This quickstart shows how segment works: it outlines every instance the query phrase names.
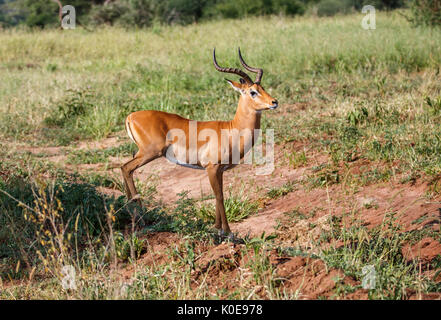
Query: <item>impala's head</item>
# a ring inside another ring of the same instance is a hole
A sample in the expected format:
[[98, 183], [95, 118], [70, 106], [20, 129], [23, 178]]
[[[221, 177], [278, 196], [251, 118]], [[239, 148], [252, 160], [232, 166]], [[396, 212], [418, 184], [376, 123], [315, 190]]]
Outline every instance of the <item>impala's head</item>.
[[254, 83], [246, 73], [239, 69], [233, 68], [223, 68], [218, 65], [215, 54], [215, 50], [213, 50], [213, 60], [216, 70], [222, 72], [235, 74], [241, 77], [239, 82], [232, 81], [227, 79], [228, 82], [233, 88], [241, 93], [241, 98], [245, 100], [247, 105], [257, 111], [260, 111], [270, 109], [274, 109], [278, 107], [278, 101], [269, 95], [260, 84], [263, 73], [262, 69], [250, 67], [244, 62], [241, 53], [239, 48], [239, 59], [243, 67], [250, 72], [257, 73]]

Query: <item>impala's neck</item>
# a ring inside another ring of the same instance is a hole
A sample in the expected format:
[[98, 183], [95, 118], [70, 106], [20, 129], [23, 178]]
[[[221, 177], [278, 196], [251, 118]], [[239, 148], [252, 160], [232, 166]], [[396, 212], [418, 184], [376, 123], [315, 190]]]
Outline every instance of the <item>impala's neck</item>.
[[254, 129], [260, 129], [261, 112], [255, 110], [247, 106], [247, 102], [241, 95], [238, 105], [234, 119], [231, 122], [231, 127], [238, 130], [249, 129], [254, 134]]

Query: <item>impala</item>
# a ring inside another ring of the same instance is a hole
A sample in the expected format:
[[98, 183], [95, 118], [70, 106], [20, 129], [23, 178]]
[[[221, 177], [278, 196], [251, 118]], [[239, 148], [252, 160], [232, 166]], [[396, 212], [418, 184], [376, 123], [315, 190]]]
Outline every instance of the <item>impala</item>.
[[[223, 235], [231, 232], [227, 219], [224, 206], [223, 185], [223, 172], [239, 163], [234, 156], [235, 152], [241, 160], [252, 147], [256, 139], [256, 129], [260, 129], [261, 111], [278, 108], [278, 102], [266, 92], [260, 83], [263, 75], [263, 69], [248, 66], [244, 61], [239, 48], [239, 59], [243, 67], [247, 70], [257, 74], [254, 83], [244, 71], [234, 68], [224, 68], [219, 66], [216, 60], [215, 50], [213, 50], [213, 61], [215, 69], [221, 72], [234, 74], [240, 77], [239, 83], [226, 79], [232, 88], [241, 93], [234, 119], [230, 121], [193, 121], [174, 114], [158, 111], [148, 110], [131, 113], [126, 119], [125, 126], [130, 139], [137, 145], [139, 149], [132, 159], [124, 164], [121, 168], [128, 199], [139, 201], [140, 197], [135, 187], [133, 176], [135, 170], [153, 160], [163, 156], [173, 163], [196, 169], [206, 169], [209, 181], [216, 198], [216, 209], [215, 226]], [[237, 132], [241, 133], [238, 137]]]

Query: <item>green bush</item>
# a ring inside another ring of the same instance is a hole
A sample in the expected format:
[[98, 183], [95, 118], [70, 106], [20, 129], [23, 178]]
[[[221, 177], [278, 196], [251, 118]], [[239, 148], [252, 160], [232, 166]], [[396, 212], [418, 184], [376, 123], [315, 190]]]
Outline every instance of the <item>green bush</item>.
[[276, 14], [282, 13], [288, 15], [304, 14], [305, 9], [303, 3], [296, 0], [226, 0], [217, 2], [212, 8], [208, 7], [206, 11], [210, 16], [218, 15], [225, 18], [239, 18], [249, 16]]
[[118, 24], [126, 26], [150, 27], [155, 21], [166, 24], [185, 24], [198, 21], [201, 17], [206, 0], [121, 0], [112, 2], [107, 5], [98, 5], [93, 7], [90, 15], [90, 19], [93, 24]]
[[[41, 0], [11, 0], [8, 7], [15, 9], [12, 13], [24, 21], [25, 24], [30, 27], [34, 27], [59, 26], [59, 7], [57, 3], [53, 1]], [[88, 0], [71, 0], [67, 3], [60, 1], [64, 5], [68, 4], [74, 6], [77, 19], [86, 16], [89, 12], [93, 3], [101, 3], [105, 0], [96, 0], [92, 1]]]
[[317, 15], [320, 16], [332, 16], [338, 13], [346, 13], [351, 9], [352, 5], [352, 1], [348, 0], [321, 0], [317, 7]]
[[57, 107], [51, 110], [51, 115], [44, 120], [47, 125], [52, 125], [56, 126], [65, 127], [70, 123], [75, 121], [78, 117], [83, 115], [87, 113], [87, 111], [93, 107], [93, 104], [90, 102], [93, 97], [92, 93], [86, 90], [83, 91], [79, 90], [67, 90], [69, 95], [64, 99], [58, 102]]
[[364, 5], [368, 5], [369, 4], [373, 5], [376, 9], [395, 9], [404, 6], [405, 2], [404, 0], [364, 0]]
[[202, 16], [204, 5], [205, 7], [206, 0], [170, 0], [165, 2], [167, 3], [166, 10], [165, 22], [170, 23], [179, 23], [184, 24], [188, 23], [197, 22]]
[[12, 26], [16, 25], [25, 18], [24, 17], [22, 10], [18, 7], [16, 2], [11, 0], [0, 0], [0, 27], [5, 26]]
[[[217, 17], [230, 18], [240, 18], [250, 16], [281, 14], [288, 15], [302, 15], [307, 7], [316, 6], [319, 16], [329, 16], [339, 13], [345, 13], [354, 8], [359, 11], [366, 4], [372, 5], [377, 9], [394, 9], [402, 6], [404, 0], [262, 0], [113, 0], [109, 2], [102, 0], [72, 0], [68, 3], [76, 8], [77, 23], [97, 25], [104, 24], [112, 25], [116, 24], [128, 27], [149, 27], [156, 23], [169, 24], [187, 24], [197, 22], [202, 19], [208, 19]], [[58, 26], [58, 6], [54, 1], [38, 0], [0, 0], [0, 25], [11, 26], [22, 22], [32, 27]]]
[[377, 10], [385, 10], [398, 8], [404, 5], [404, 0], [321, 0], [317, 6], [317, 14], [320, 16], [332, 16], [336, 14], [343, 13], [341, 14], [347, 13], [354, 9], [359, 11], [366, 5], [371, 5]]
[[412, 14], [412, 18], [411, 16], [410, 21], [416, 25], [435, 26], [441, 26], [441, 0], [413, 0], [410, 5]]
[[272, 9], [273, 13], [277, 14], [278, 13], [282, 13], [286, 15], [300, 15], [304, 13], [305, 11], [305, 7], [302, 2], [298, 1], [286, 0], [273, 0], [272, 3]]
[[97, 5], [93, 6], [90, 12], [89, 17], [89, 22], [93, 25], [108, 24], [112, 25], [129, 11], [129, 8], [123, 4], [118, 2], [112, 2], [107, 5]]
[[404, 0], [350, 0], [348, 1], [355, 9], [360, 10], [365, 5], [372, 5], [375, 9], [380, 10], [389, 9], [393, 9], [401, 7], [404, 5]]
[[42, 0], [25, 0], [22, 4], [24, 9], [27, 14], [25, 22], [27, 26], [34, 27], [44, 27], [48, 25], [55, 25], [58, 21], [58, 17], [59, 11], [58, 6], [55, 2]]

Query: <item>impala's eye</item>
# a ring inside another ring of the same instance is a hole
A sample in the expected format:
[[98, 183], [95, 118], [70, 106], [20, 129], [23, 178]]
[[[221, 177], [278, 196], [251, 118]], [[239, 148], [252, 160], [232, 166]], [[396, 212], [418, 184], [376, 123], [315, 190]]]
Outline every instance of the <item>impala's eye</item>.
[[256, 97], [258, 93], [255, 91], [251, 91], [250, 94], [252, 98], [255, 98]]

